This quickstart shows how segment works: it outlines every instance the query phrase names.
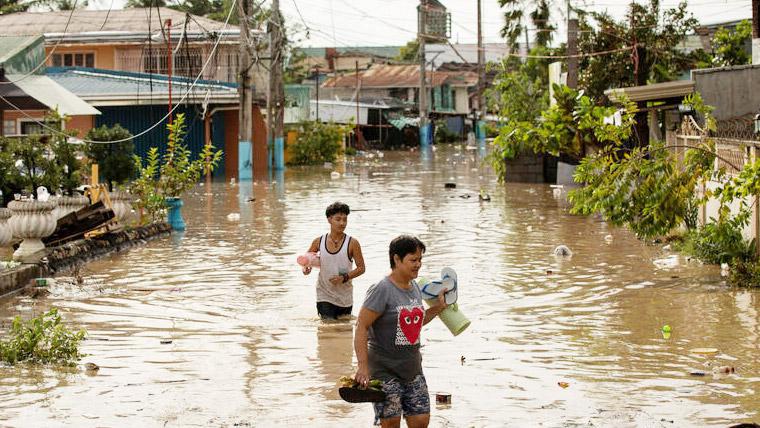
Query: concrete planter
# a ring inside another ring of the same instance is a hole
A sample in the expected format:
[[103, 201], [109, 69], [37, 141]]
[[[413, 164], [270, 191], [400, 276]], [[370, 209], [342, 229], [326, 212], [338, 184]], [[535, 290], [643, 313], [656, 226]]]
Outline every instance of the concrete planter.
[[61, 218], [68, 214], [79, 210], [89, 205], [90, 203], [89, 199], [84, 196], [79, 195], [75, 196], [62, 196], [57, 199], [58, 206], [53, 210], [53, 214], [56, 220]]
[[11, 242], [13, 236], [11, 228], [8, 222], [12, 215], [12, 212], [7, 208], [0, 208], [0, 247], [4, 247], [8, 246]]
[[136, 218], [131, 203], [133, 197], [131, 194], [124, 191], [115, 191], [110, 193], [110, 197], [114, 213], [117, 220], [120, 224], [125, 225], [132, 223]]
[[14, 259], [18, 260], [44, 249], [45, 245], [42, 243], [41, 239], [48, 236], [53, 233], [57, 224], [54, 216], [53, 211], [57, 205], [55, 201], [11, 201], [8, 207], [13, 214], [9, 221], [12, 230], [13, 236], [24, 239], [20, 246], [13, 255]]

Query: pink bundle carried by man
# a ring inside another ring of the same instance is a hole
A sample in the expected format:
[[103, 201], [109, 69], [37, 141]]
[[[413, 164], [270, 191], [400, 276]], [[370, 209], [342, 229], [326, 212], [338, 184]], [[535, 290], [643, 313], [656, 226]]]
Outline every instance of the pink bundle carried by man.
[[304, 254], [297, 257], [297, 263], [304, 267], [319, 267], [320, 265], [319, 252], [308, 252]]

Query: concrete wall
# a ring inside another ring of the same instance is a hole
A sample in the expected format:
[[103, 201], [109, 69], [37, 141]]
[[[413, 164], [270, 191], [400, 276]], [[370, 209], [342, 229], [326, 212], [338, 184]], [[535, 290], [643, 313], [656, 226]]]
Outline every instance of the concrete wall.
[[[546, 165], [549, 160], [544, 156], [531, 153], [524, 153], [519, 155], [514, 159], [506, 161], [506, 169], [505, 182], [512, 182], [537, 183], [543, 183], [549, 181], [553, 183], [556, 178], [556, 165], [553, 174], [547, 170]], [[549, 177], [548, 175], [553, 175], [553, 177]]]
[[692, 70], [692, 79], [696, 84], [695, 90], [701, 94], [706, 104], [716, 107], [712, 114], [719, 120], [733, 118], [750, 114], [755, 114], [760, 106], [760, 65], [740, 66], [699, 70]]

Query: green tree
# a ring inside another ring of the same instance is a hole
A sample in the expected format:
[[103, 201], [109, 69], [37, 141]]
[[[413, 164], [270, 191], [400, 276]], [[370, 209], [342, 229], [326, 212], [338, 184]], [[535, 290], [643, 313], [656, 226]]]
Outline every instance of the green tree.
[[577, 160], [582, 159], [588, 151], [604, 150], [609, 147], [619, 147], [630, 137], [636, 106], [629, 102], [623, 102], [621, 111], [621, 124], [616, 124], [610, 120], [618, 111], [618, 107], [604, 107], [597, 104], [591, 98], [568, 87], [554, 84], [555, 104], [541, 112], [540, 117], [524, 117], [520, 120], [509, 120], [502, 127], [494, 142], [494, 147], [491, 157], [491, 163], [500, 179], [504, 178], [506, 171], [505, 160], [511, 159], [524, 152], [547, 154], [554, 156], [564, 155]]
[[520, 38], [528, 31], [525, 21], [526, 20], [525, 13], [526, 9], [533, 8], [528, 15], [536, 29], [535, 42], [537, 46], [548, 47], [553, 37], [553, 33], [557, 28], [550, 23], [550, 9], [553, 2], [550, 0], [530, 0], [531, 7], [526, 7], [524, 0], [498, 0], [500, 6], [506, 10], [504, 13], [505, 24], [500, 33], [507, 41], [508, 45], [515, 51], [518, 47]]
[[597, 99], [602, 98], [604, 90], [611, 88], [633, 86], [672, 80], [691, 65], [691, 61], [687, 54], [682, 53], [677, 47], [696, 27], [698, 22], [687, 10], [687, 3], [684, 1], [674, 8], [662, 10], [660, 0], [649, 0], [648, 4], [630, 3], [625, 19], [617, 21], [606, 13], [586, 13], [579, 10], [579, 21], [581, 32], [579, 36], [579, 52], [611, 52], [607, 54], [581, 57], [579, 83], [588, 94]]
[[166, 7], [166, 0], [128, 0], [124, 7], [127, 8], [140, 8], [161, 7]]
[[43, 1], [39, 0], [0, 0], [0, 15], [5, 15], [18, 12], [23, 12], [34, 6], [44, 3]]
[[[132, 135], [128, 130], [117, 124], [112, 127], [104, 125], [100, 127], [91, 129], [86, 136], [86, 140], [103, 143], [89, 143], [86, 150], [87, 157], [94, 163], [99, 164], [99, 172], [108, 186], [110, 191], [114, 191], [114, 185], [124, 185], [135, 177], [138, 171], [133, 161], [134, 145], [131, 139]], [[115, 143], [109, 143], [112, 141], [120, 141]]]
[[745, 48], [745, 46], [750, 39], [752, 34], [752, 29], [751, 22], [747, 20], [742, 20], [736, 27], [734, 31], [722, 27], [717, 30], [712, 40], [712, 43], [715, 56], [713, 62], [714, 65], [724, 67], [722, 66], [742, 65], [750, 63], [751, 57]]
[[88, 4], [88, 0], [53, 0], [47, 4], [52, 10], [69, 11], [76, 9], [84, 9]]
[[[677, 157], [674, 149], [663, 142], [653, 142], [648, 146], [625, 149], [618, 143], [608, 145], [592, 155], [585, 157], [579, 165], [574, 179], [585, 186], [569, 192], [569, 199], [573, 205], [570, 212], [580, 214], [599, 214], [607, 221], [616, 226], [627, 226], [641, 238], [650, 239], [667, 234], [685, 222], [687, 226], [696, 226], [694, 221], [687, 221], [696, 207], [705, 203], [709, 193], [700, 199], [695, 196], [695, 189], [709, 180], [719, 178], [714, 171], [714, 143], [706, 139], [695, 148], [688, 148], [682, 158]], [[714, 123], [698, 94], [684, 101], [706, 116], [706, 129], [712, 129]]]
[[419, 56], [419, 51], [420, 47], [418, 39], [412, 39], [399, 49], [399, 53], [394, 59], [399, 61], [408, 62], [414, 62], [418, 60]]
[[306, 65], [306, 55], [302, 50], [291, 48], [290, 51], [290, 55], [289, 59], [285, 65], [285, 69], [283, 74], [284, 84], [299, 84], [308, 76], [309, 72]]
[[296, 142], [292, 148], [292, 152], [293, 156], [290, 162], [293, 165], [312, 165], [321, 164], [325, 162], [333, 162], [337, 156], [341, 153], [341, 141], [353, 126], [343, 126], [331, 122], [327, 123], [312, 121], [304, 121], [299, 124], [298, 135]]

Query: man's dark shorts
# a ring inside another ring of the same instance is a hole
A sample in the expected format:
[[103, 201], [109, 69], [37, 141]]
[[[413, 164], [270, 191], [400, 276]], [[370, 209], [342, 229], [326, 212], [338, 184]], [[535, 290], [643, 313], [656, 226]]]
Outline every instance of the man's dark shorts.
[[319, 314], [322, 319], [336, 319], [340, 316], [351, 315], [352, 311], [352, 306], [346, 307], [340, 307], [328, 302], [316, 302], [317, 310]]

